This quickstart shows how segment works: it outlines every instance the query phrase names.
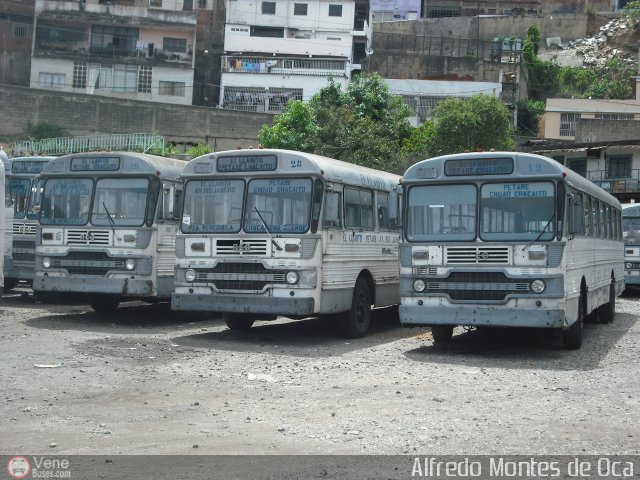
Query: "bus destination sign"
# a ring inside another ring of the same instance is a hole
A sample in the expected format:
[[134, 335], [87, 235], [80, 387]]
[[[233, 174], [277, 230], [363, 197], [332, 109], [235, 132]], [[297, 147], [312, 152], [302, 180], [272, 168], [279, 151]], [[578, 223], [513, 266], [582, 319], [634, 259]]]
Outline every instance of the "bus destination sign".
[[462, 176], [485, 175], [502, 175], [514, 173], [513, 158], [479, 158], [477, 159], [459, 159], [447, 160], [444, 167], [446, 176]]
[[17, 161], [12, 164], [12, 173], [17, 174], [37, 174], [42, 172], [43, 168], [47, 161], [34, 161], [31, 160], [27, 161]]
[[119, 157], [75, 157], [71, 159], [71, 171], [118, 171], [120, 166], [120, 161]]
[[241, 156], [218, 157], [217, 161], [217, 171], [222, 173], [239, 172], [254, 172], [275, 171], [277, 167], [277, 159], [275, 155], [245, 155]]

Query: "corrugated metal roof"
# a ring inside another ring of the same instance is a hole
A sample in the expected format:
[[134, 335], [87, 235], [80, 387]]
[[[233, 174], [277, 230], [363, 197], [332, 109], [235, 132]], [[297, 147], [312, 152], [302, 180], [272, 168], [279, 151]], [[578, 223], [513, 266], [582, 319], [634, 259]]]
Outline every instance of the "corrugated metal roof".
[[640, 144], [630, 144], [626, 145], [604, 145], [584, 147], [576, 147], [541, 149], [532, 149], [532, 151], [536, 153], [555, 152], [570, 152], [568, 153], [583, 152], [588, 150], [599, 149], [603, 149], [610, 150], [614, 149], [619, 150], [640, 150]]

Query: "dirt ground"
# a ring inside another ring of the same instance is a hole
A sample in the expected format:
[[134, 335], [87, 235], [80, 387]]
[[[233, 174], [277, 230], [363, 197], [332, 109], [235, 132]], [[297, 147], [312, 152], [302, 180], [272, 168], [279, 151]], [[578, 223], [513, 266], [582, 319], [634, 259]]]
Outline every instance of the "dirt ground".
[[167, 304], [124, 303], [114, 315], [97, 314], [75, 299], [58, 299], [53, 303], [37, 303], [27, 289], [4, 294], [0, 308], [0, 398], [0, 450], [6, 454], [112, 454], [312, 454], [316, 455], [521, 454], [640, 454], [640, 352], [639, 295], [620, 297], [613, 325], [587, 324], [581, 350], [564, 351], [559, 335], [527, 330], [483, 333], [458, 329], [450, 346], [434, 346], [428, 329], [403, 329], [388, 309], [375, 313], [371, 334], [360, 340], [342, 339], [335, 324], [325, 320], [258, 322], [248, 333], [231, 332], [217, 315], [172, 313]]

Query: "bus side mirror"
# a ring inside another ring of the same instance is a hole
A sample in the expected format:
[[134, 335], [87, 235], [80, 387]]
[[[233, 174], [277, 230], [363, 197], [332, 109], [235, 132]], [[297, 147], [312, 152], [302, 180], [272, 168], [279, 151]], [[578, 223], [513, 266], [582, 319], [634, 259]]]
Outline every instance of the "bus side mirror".
[[583, 224], [584, 216], [583, 211], [582, 204], [578, 203], [573, 195], [569, 195], [568, 227], [568, 234], [575, 235], [583, 232]]

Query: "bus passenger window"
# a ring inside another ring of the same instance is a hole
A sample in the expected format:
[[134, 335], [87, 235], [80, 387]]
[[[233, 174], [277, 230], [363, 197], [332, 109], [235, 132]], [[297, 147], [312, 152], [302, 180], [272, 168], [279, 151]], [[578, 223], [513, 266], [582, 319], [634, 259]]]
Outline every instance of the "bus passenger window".
[[384, 230], [388, 230], [390, 226], [389, 219], [389, 195], [385, 193], [377, 192], [377, 213], [378, 225], [379, 229]]
[[323, 228], [342, 228], [341, 201], [341, 194], [338, 192], [327, 192], [325, 199], [325, 205], [324, 209], [323, 222], [322, 224]]

